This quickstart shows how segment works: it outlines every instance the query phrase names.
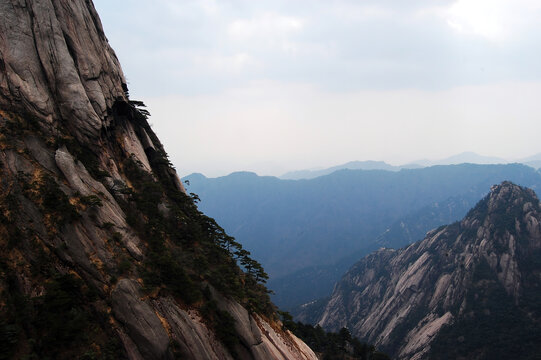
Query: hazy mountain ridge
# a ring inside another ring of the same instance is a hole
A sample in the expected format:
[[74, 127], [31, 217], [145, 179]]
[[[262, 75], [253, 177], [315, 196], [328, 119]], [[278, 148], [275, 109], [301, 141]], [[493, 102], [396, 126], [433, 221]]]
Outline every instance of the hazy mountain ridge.
[[402, 167], [390, 165], [382, 161], [353, 161], [342, 165], [334, 166], [329, 168], [316, 170], [304, 170], [292, 171], [279, 176], [280, 179], [289, 180], [312, 179], [321, 176], [327, 175], [339, 170], [349, 169], [350, 170], [376, 170], [399, 171]]
[[[290, 310], [294, 306], [316, 299], [310, 295], [325, 296], [331, 291], [334, 281], [339, 280], [332, 264], [348, 261], [339, 268], [346, 269], [360, 256], [376, 249], [384, 244], [400, 247], [423, 237], [426, 232], [436, 226], [460, 219], [485, 193], [492, 184], [507, 180], [536, 189], [541, 188], [541, 175], [531, 168], [520, 164], [496, 165], [484, 165], [462, 164], [392, 172], [380, 170], [341, 170], [328, 175], [309, 180], [283, 180], [273, 177], [259, 177], [252, 173], [238, 173], [214, 179], [198, 175], [186, 177], [189, 182], [188, 191], [197, 193], [201, 199], [200, 208], [215, 218], [264, 265], [270, 275], [269, 287], [281, 290], [275, 299]], [[304, 294], [298, 282], [316, 285]], [[302, 269], [318, 267], [318, 276], [310, 277], [310, 270]], [[384, 236], [388, 229], [393, 236]], [[405, 228], [398, 225], [405, 222]]]
[[425, 236], [427, 231], [443, 224], [452, 223], [465, 215], [477, 201], [485, 195], [486, 191], [480, 187], [472, 187], [468, 192], [451, 197], [442, 201], [436, 202], [411, 213], [394, 223], [382, 234], [376, 239], [376, 243], [381, 247], [394, 248], [396, 249], [420, 240]]
[[499, 157], [485, 156], [472, 152], [464, 152], [446, 158], [435, 160], [421, 159], [401, 165], [391, 165], [383, 161], [368, 160], [362, 161], [352, 161], [339, 165], [327, 168], [299, 170], [290, 171], [284, 174], [279, 176], [280, 179], [289, 180], [311, 179], [330, 174], [336, 171], [347, 169], [352, 170], [377, 170], [398, 171], [402, 169], [416, 169], [426, 167], [441, 165], [476, 164], [501, 164], [520, 163], [531, 167], [538, 170], [541, 166], [541, 154], [536, 154], [525, 158], [508, 160]]
[[347, 326], [353, 334], [372, 341], [397, 359], [460, 358], [490, 359], [497, 358], [537, 358], [541, 313], [538, 306], [541, 299], [541, 264], [538, 259], [541, 254], [541, 211], [539, 201], [532, 190], [505, 182], [492, 188], [490, 193], [472, 209], [462, 221], [430, 231], [425, 239], [400, 250], [380, 250], [364, 258], [351, 268], [337, 285], [318, 322], [327, 329], [335, 329]]

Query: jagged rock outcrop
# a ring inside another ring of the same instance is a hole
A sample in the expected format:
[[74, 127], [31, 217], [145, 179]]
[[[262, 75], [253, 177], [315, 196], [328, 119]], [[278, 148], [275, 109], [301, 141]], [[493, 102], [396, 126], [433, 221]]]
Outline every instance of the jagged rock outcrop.
[[367, 340], [398, 359], [451, 359], [534, 358], [537, 353], [536, 345], [541, 339], [539, 335], [541, 312], [538, 305], [541, 298], [541, 237], [540, 233], [541, 211], [539, 201], [534, 192], [507, 182], [491, 188], [491, 193], [476, 205], [462, 221], [430, 231], [425, 239], [400, 250], [383, 249], [368, 256], [353, 266], [337, 285], [320, 318], [319, 324], [328, 329], [335, 330], [345, 326], [355, 335]]
[[[211, 219], [201, 214], [185, 191], [162, 146], [146, 120], [148, 114], [140, 108], [142, 103], [129, 101], [123, 74], [115, 54], [108, 44], [92, 2], [88, 0], [7, 0], [0, 3], [0, 206], [0, 353], [4, 358], [109, 359], [316, 359], [315, 355], [305, 344], [281, 327], [262, 281], [266, 275], [239, 245]], [[251, 271], [242, 271], [237, 265], [237, 259], [247, 262]]]

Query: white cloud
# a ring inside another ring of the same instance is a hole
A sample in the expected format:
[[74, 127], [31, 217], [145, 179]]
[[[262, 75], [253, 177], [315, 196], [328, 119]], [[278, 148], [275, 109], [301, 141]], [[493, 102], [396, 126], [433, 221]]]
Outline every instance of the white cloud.
[[298, 46], [293, 38], [294, 35], [303, 30], [304, 22], [300, 17], [286, 16], [270, 12], [266, 12], [247, 19], [236, 19], [229, 23], [227, 27], [227, 32], [232, 42], [235, 46], [239, 46], [249, 51], [253, 49], [271, 51], [281, 51], [285, 53], [292, 54], [296, 52]]
[[245, 70], [249, 67], [257, 67], [258, 65], [257, 61], [249, 54], [245, 53], [238, 53], [230, 56], [219, 55], [211, 56], [207, 56], [200, 54], [193, 55], [192, 60], [195, 66], [201, 69], [201, 71], [210, 70], [214, 72], [233, 74], [237, 74]]
[[236, 39], [241, 39], [267, 37], [273, 37], [279, 35], [286, 35], [292, 32], [302, 29], [303, 25], [303, 20], [299, 18], [290, 16], [285, 16], [273, 13], [264, 13], [264, 14], [248, 19], [239, 19], [232, 21], [228, 27], [228, 33]]
[[457, 0], [447, 11], [447, 20], [449, 25], [458, 31], [465, 34], [473, 34], [481, 36], [491, 41], [500, 42], [512, 39], [532, 23], [539, 21], [539, 12], [541, 8], [541, 2], [534, 0]]
[[190, 0], [186, 1], [168, 0], [154, 0], [151, 5], [156, 6], [159, 8], [163, 8], [175, 16], [191, 16], [203, 14], [209, 16], [218, 16], [221, 9], [218, 2], [214, 0], [200, 0], [196, 1]]

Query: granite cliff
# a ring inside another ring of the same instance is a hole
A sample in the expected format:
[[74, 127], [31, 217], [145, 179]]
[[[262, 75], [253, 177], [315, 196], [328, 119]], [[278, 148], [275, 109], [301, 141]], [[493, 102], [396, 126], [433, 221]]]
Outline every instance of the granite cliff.
[[540, 338], [541, 264], [541, 211], [539, 201], [533, 191], [507, 182], [491, 187], [490, 193], [459, 222], [430, 231], [425, 239], [400, 250], [382, 249], [364, 258], [351, 268], [336, 286], [319, 319], [319, 325], [331, 330], [348, 327], [352, 334], [375, 344], [396, 359], [454, 359], [537, 358]]
[[187, 195], [159, 140], [147, 122], [148, 114], [139, 102], [130, 100], [121, 67], [105, 36], [91, 0], [7, 0], [0, 2], [0, 269], [0, 358], [113, 359], [316, 359], [314, 353], [301, 341], [281, 326], [264, 285], [266, 275], [260, 265], [210, 218], [198, 211], [192, 196]]

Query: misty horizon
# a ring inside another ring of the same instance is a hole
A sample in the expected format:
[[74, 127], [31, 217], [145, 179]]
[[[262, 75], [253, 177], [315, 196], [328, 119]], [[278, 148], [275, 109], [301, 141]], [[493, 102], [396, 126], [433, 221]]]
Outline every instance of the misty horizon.
[[212, 0], [178, 2], [165, 0], [149, 3], [141, 0], [112, 2], [96, 0], [94, 4], [101, 15], [105, 31], [123, 66], [132, 98], [145, 102], [151, 114], [150, 122], [168, 151], [172, 162], [182, 175], [198, 172], [214, 176], [242, 170], [275, 175], [301, 169], [323, 168], [358, 160], [380, 160], [396, 166], [426, 159], [443, 159], [466, 151], [515, 161], [541, 152], [537, 134], [541, 133], [540, 113], [541, 71], [538, 65], [541, 57], [540, 25], [541, 4], [532, 0], [447, 0], [439, 2], [420, 1], [310, 2], [265, 1], [259, 2], [219, 2]]
[[390, 161], [375, 159], [352, 160], [341, 163], [337, 163], [323, 164], [318, 166], [304, 167], [301, 163], [299, 167], [289, 168], [276, 163], [263, 162], [251, 164], [241, 165], [237, 168], [225, 169], [215, 169], [207, 172], [201, 171], [187, 172], [180, 169], [179, 174], [182, 177], [194, 174], [201, 174], [207, 177], [212, 178], [226, 176], [238, 172], [251, 172], [255, 173], [259, 176], [273, 176], [287, 179], [290, 174], [309, 172], [316, 172], [336, 168], [340, 168], [356, 169], [358, 165], [362, 169], [371, 169], [376, 166], [374, 169], [387, 170], [386, 166], [395, 170], [400, 170], [400, 168], [410, 169], [441, 165], [454, 165], [466, 163], [479, 164], [500, 164], [521, 163], [536, 169], [541, 168], [541, 154], [535, 154], [521, 158], [503, 158], [481, 155], [470, 151], [466, 151], [443, 158], [435, 159], [426, 158], [414, 160], [404, 163], [394, 163]]

